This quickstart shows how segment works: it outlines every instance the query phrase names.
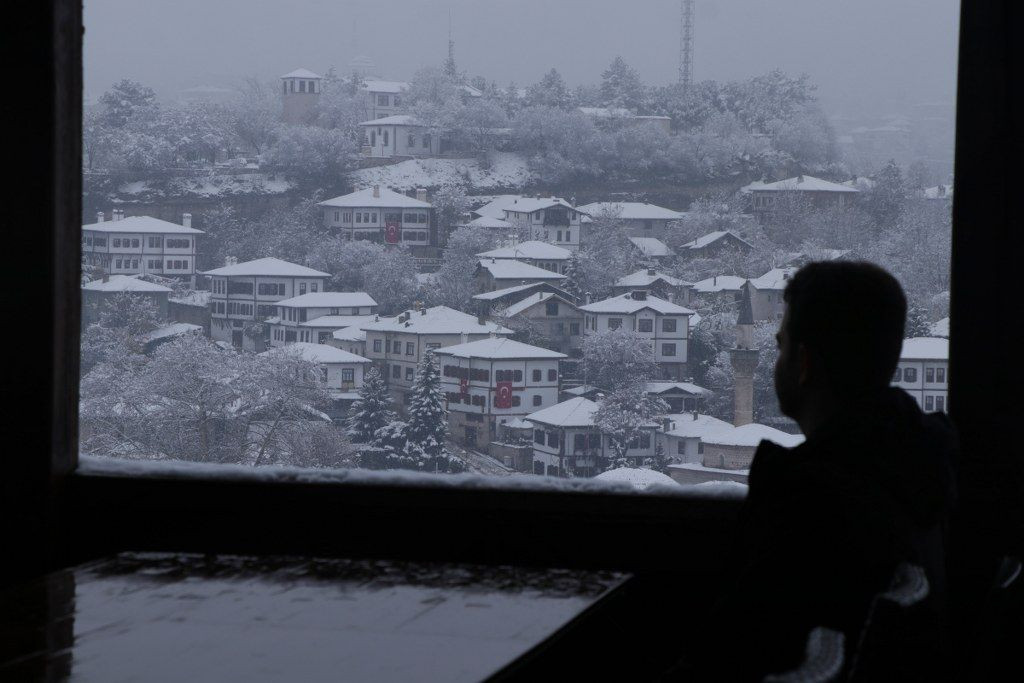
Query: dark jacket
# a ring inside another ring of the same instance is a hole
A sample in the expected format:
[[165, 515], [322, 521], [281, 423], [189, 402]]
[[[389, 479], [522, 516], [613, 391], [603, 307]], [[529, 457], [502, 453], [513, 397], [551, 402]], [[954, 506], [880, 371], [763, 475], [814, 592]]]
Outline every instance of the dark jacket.
[[956, 441], [952, 425], [944, 414], [924, 414], [910, 396], [898, 388], [889, 390], [851, 406], [804, 443], [790, 450], [765, 441], [757, 449], [749, 476], [749, 492], [743, 510], [737, 551], [724, 594], [714, 608], [697, 656], [698, 680], [758, 680], [766, 673], [787, 670], [799, 664], [808, 632], [817, 625], [843, 631], [849, 643], [855, 643], [873, 596], [886, 589], [897, 565], [904, 560], [924, 566], [933, 587], [933, 604], [942, 610], [944, 583], [943, 529], [954, 497], [953, 463]]

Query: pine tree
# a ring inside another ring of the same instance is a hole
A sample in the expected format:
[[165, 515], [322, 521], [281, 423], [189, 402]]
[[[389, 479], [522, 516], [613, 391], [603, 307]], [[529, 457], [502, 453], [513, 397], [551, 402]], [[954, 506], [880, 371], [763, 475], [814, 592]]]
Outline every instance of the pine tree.
[[377, 431], [395, 420], [395, 416], [392, 405], [392, 400], [378, 370], [372, 367], [365, 375], [363, 385], [359, 391], [359, 397], [352, 405], [347, 425], [347, 434], [354, 443], [370, 443], [374, 441]]
[[577, 305], [583, 305], [585, 297], [585, 292], [583, 288], [583, 273], [578, 253], [573, 252], [567, 264], [564, 274], [566, 279], [562, 283], [561, 287], [576, 300]]
[[442, 456], [445, 451], [445, 443], [447, 436], [447, 428], [445, 398], [440, 385], [440, 376], [434, 358], [434, 350], [428, 349], [421, 360], [412, 389], [412, 396], [409, 406], [409, 418], [406, 436], [408, 441], [422, 449], [423, 453], [432, 458]]
[[621, 56], [617, 56], [606, 71], [602, 72], [601, 95], [605, 105], [609, 107], [618, 108], [637, 109], [641, 106], [644, 94], [644, 85], [637, 71], [628, 65]]

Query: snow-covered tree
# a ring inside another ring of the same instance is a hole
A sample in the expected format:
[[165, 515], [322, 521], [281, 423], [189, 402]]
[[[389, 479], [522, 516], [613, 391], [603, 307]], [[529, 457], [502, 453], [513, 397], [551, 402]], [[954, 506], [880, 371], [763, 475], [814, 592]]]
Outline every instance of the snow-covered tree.
[[878, 233], [893, 229], [901, 217], [904, 209], [906, 198], [906, 193], [901, 169], [895, 160], [889, 160], [874, 176], [874, 186], [865, 192], [861, 202], [865, 210], [872, 216]]
[[601, 95], [605, 106], [615, 108], [624, 108], [637, 111], [642, 105], [644, 100], [644, 85], [637, 71], [628, 65], [621, 56], [617, 56], [602, 74]]
[[273, 141], [277, 136], [280, 103], [276, 96], [276, 90], [256, 78], [247, 78], [242, 86], [240, 98], [231, 105], [229, 115], [233, 131], [241, 143], [249, 147], [257, 154], [261, 154]]
[[268, 167], [291, 174], [304, 180], [317, 183], [322, 187], [331, 186], [340, 175], [354, 168], [359, 156], [360, 148], [349, 132], [342, 129], [330, 129], [313, 126], [282, 126], [278, 130], [276, 139], [265, 155]]
[[542, 106], [567, 109], [574, 105], [574, 99], [571, 92], [566, 85], [561, 75], [556, 69], [552, 68], [543, 77], [539, 82], [529, 87], [526, 93], [526, 103], [530, 106]]
[[445, 395], [441, 388], [441, 381], [433, 350], [427, 349], [419, 364], [411, 392], [411, 397], [408, 407], [409, 417], [407, 435], [407, 439], [421, 448], [428, 457], [435, 458], [444, 455], [447, 436], [447, 411], [445, 405]]
[[347, 433], [352, 442], [360, 444], [372, 443], [378, 431], [396, 419], [393, 409], [393, 403], [387, 387], [377, 368], [373, 367], [366, 372], [363, 385], [359, 391], [359, 396], [351, 406], [347, 422]]
[[561, 283], [560, 288], [573, 297], [580, 306], [584, 303], [586, 294], [585, 285], [585, 275], [583, 271], [583, 266], [578, 252], [573, 252], [566, 265], [565, 278]]
[[586, 382], [612, 390], [627, 386], [635, 382], [655, 379], [659, 375], [659, 371], [650, 340], [633, 331], [621, 328], [603, 333], [585, 336], [583, 343], [583, 369]]
[[143, 350], [142, 336], [164, 323], [155, 304], [150, 298], [125, 292], [106, 298], [99, 304], [90, 304], [83, 314], [93, 321], [83, 329], [81, 337], [81, 368], [83, 373], [87, 372], [94, 366], [121, 354], [140, 354]]
[[155, 92], [150, 88], [139, 83], [128, 79], [122, 79], [100, 97], [101, 113], [103, 124], [110, 128], [123, 128], [133, 121], [137, 121], [154, 117], [158, 109]]
[[476, 254], [490, 250], [498, 246], [494, 232], [485, 228], [463, 226], [456, 230], [449, 238], [437, 276], [437, 286], [431, 290], [429, 300], [435, 305], [444, 305], [459, 310], [470, 311], [473, 306], [472, 296], [478, 292], [474, 274], [479, 258]]
[[612, 455], [606, 459], [603, 470], [632, 466], [626, 456], [631, 443], [635, 444], [646, 430], [653, 437], [650, 428], [659, 415], [669, 412], [670, 408], [663, 400], [647, 395], [642, 381], [634, 381], [620, 387], [601, 400], [594, 416], [594, 425], [607, 437], [612, 448]]
[[420, 287], [416, 278], [416, 264], [407, 249], [399, 248], [389, 248], [375, 261], [364, 265], [362, 269], [363, 289], [378, 302], [380, 313], [391, 315], [411, 307], [416, 300]]

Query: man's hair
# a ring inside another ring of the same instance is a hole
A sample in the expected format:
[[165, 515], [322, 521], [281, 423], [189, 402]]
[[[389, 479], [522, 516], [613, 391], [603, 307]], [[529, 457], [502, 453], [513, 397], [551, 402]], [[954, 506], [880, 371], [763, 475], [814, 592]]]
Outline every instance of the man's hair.
[[856, 395], [883, 388], [890, 383], [899, 359], [904, 334], [907, 303], [902, 288], [894, 277], [883, 269], [867, 262], [837, 261], [810, 263], [800, 269], [790, 280], [784, 292], [784, 299], [788, 306], [787, 335], [793, 347], [801, 343], [822, 359], [829, 384], [834, 390]]

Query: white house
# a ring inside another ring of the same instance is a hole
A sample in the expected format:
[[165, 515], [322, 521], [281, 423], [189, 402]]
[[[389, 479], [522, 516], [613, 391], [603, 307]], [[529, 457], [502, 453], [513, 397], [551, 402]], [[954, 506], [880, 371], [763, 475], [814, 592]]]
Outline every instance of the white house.
[[666, 414], [662, 420], [662, 428], [657, 435], [658, 442], [662, 447], [663, 453], [676, 464], [703, 464], [704, 448], [703, 438], [715, 431], [731, 429], [732, 425], [715, 417], [694, 411], [689, 412]]
[[414, 379], [417, 366], [427, 349], [436, 349], [490, 337], [492, 333], [499, 335], [511, 335], [512, 331], [496, 324], [445, 306], [410, 310], [391, 318], [380, 318], [360, 326], [366, 333], [365, 346], [366, 356], [374, 361], [399, 404], [405, 404]]
[[682, 219], [683, 213], [652, 204], [640, 202], [595, 202], [579, 206], [579, 210], [592, 217], [605, 215], [614, 217], [622, 224], [628, 236], [665, 238], [668, 222]]
[[332, 338], [332, 333], [337, 330], [370, 321], [377, 312], [377, 302], [365, 292], [309, 292], [302, 295], [277, 302], [277, 315], [268, 319], [270, 345], [275, 347], [296, 342], [307, 342], [327, 345]]
[[922, 409], [927, 412], [948, 412], [948, 339], [935, 337], [918, 337], [904, 340], [897, 369], [891, 386], [902, 388], [911, 395]]
[[418, 190], [416, 199], [375, 184], [373, 187], [360, 190], [318, 203], [322, 210], [324, 226], [333, 233], [341, 236], [345, 239], [366, 240], [392, 245], [425, 246], [437, 246], [436, 228], [433, 219], [433, 206], [426, 201], [426, 190]]
[[517, 260], [547, 270], [557, 273], [564, 273], [568, 262], [572, 255], [572, 251], [546, 242], [535, 240], [530, 240], [509, 246], [501, 247], [475, 255], [482, 259]]
[[566, 358], [564, 354], [501, 337], [491, 337], [437, 349], [442, 378], [442, 386], [447, 399], [448, 419], [452, 436], [461, 443], [471, 448], [486, 449], [498, 434], [498, 426], [542, 408], [557, 403], [560, 383], [559, 360]]
[[191, 227], [191, 214], [184, 213], [181, 226], [149, 216], [137, 216], [125, 217], [123, 211], [114, 209], [112, 221], [105, 221], [103, 212], [97, 213], [97, 223], [82, 226], [82, 252], [85, 263], [99, 267], [111, 274], [152, 274], [167, 277], [193, 277], [196, 273], [196, 237], [204, 232]]
[[742, 297], [742, 291], [748, 279], [739, 276], [727, 275], [717, 275], [694, 283], [691, 289], [691, 302], [695, 299], [708, 303], [716, 301], [730, 303], [739, 301]]
[[520, 285], [543, 282], [551, 284], [557, 287], [561, 281], [565, 280], [565, 275], [532, 265], [518, 260], [489, 258], [479, 261], [474, 277], [477, 281], [477, 286], [480, 293], [505, 289]]
[[[700, 443], [703, 449], [698, 462], [686, 461], [669, 465], [670, 475], [680, 484], [696, 484], [712, 481], [735, 481], [746, 484], [750, 467], [757, 448], [763, 439], [788, 448], [796, 447], [806, 439], [802, 434], [791, 434], [757, 423], [748, 423], [738, 427], [730, 425], [693, 428], [700, 431]], [[685, 429], [686, 417], [675, 422], [673, 431]]]
[[614, 294], [622, 294], [638, 290], [645, 290], [651, 294], [675, 303], [689, 304], [689, 291], [693, 284], [683, 280], [663, 273], [653, 268], [640, 270], [620, 278], [614, 283], [613, 290]]
[[648, 295], [644, 290], [638, 290], [579, 307], [584, 314], [584, 335], [595, 335], [621, 328], [633, 331], [650, 340], [657, 361], [665, 378], [680, 380], [685, 378], [688, 354], [689, 320], [694, 311], [665, 300]]
[[746, 253], [754, 249], [754, 246], [732, 231], [713, 231], [684, 244], [679, 247], [680, 251], [688, 257], [693, 258], [707, 258], [716, 256], [724, 251], [733, 250]]
[[305, 360], [315, 363], [319, 368], [323, 382], [332, 394], [355, 392], [363, 385], [364, 371], [371, 363], [369, 359], [353, 354], [329, 345], [313, 343], [297, 342], [283, 349], [270, 349], [262, 354], [295, 353]]
[[168, 299], [173, 290], [165, 286], [141, 280], [135, 276], [119, 275], [110, 275], [87, 283], [82, 286], [82, 323], [87, 324], [96, 320], [100, 309], [107, 300], [122, 294], [127, 294], [144, 298], [152, 303], [156, 308], [161, 319], [166, 319], [168, 315]]
[[365, 115], [367, 119], [379, 119], [401, 113], [402, 109], [402, 97], [409, 86], [408, 82], [389, 81], [378, 79], [364, 79], [360, 85], [360, 91], [366, 94], [366, 108]]
[[653, 264], [657, 264], [664, 263], [677, 255], [669, 246], [659, 239], [651, 237], [630, 237], [628, 238], [643, 260]]
[[645, 392], [649, 395], [660, 399], [667, 403], [673, 412], [696, 411], [702, 408], [704, 399], [712, 393], [708, 390], [690, 382], [670, 381], [652, 381], [645, 384]]
[[580, 229], [585, 214], [565, 200], [557, 197], [527, 197], [516, 195], [501, 195], [473, 212], [481, 216], [501, 219], [514, 226], [520, 234], [530, 240], [539, 240], [574, 251], [579, 249], [581, 241]]
[[277, 313], [277, 305], [280, 301], [313, 292], [321, 292], [330, 274], [271, 257], [240, 263], [232, 263], [204, 273], [210, 278], [210, 335], [216, 341], [230, 342], [237, 347], [260, 351], [266, 346], [264, 330], [247, 324], [274, 317]]
[[790, 279], [795, 273], [798, 268], [791, 267], [787, 268], [774, 268], [758, 278], [750, 279], [745, 286], [750, 290], [753, 319], [757, 321], [781, 320], [785, 312], [784, 291]]
[[[610, 439], [602, 435], [593, 420], [600, 404], [584, 397], [577, 397], [527, 415], [525, 420], [533, 425], [533, 453], [534, 473], [552, 476], [596, 476], [603, 459], [612, 452]], [[654, 457], [656, 448], [655, 435], [657, 424], [652, 424], [644, 428], [642, 436], [630, 444], [626, 452], [626, 457], [634, 460], [638, 467], [645, 459]]]
[[757, 181], [741, 188], [741, 193], [750, 197], [751, 210], [760, 220], [776, 209], [780, 201], [787, 197], [798, 197], [819, 208], [832, 207], [840, 207], [850, 205], [859, 194], [859, 189], [807, 175], [800, 175], [793, 178], [768, 183]]
[[581, 357], [583, 315], [573, 301], [565, 295], [548, 291], [538, 291], [505, 307], [501, 314], [504, 322], [511, 325], [513, 320], [521, 323], [513, 326], [517, 329], [526, 329], [546, 339], [560, 351], [575, 359]]
[[372, 157], [416, 157], [437, 156], [441, 149], [440, 135], [432, 134], [428, 128], [412, 115], [402, 114], [395, 114], [386, 117], [368, 120], [359, 124], [364, 130], [365, 155]]

